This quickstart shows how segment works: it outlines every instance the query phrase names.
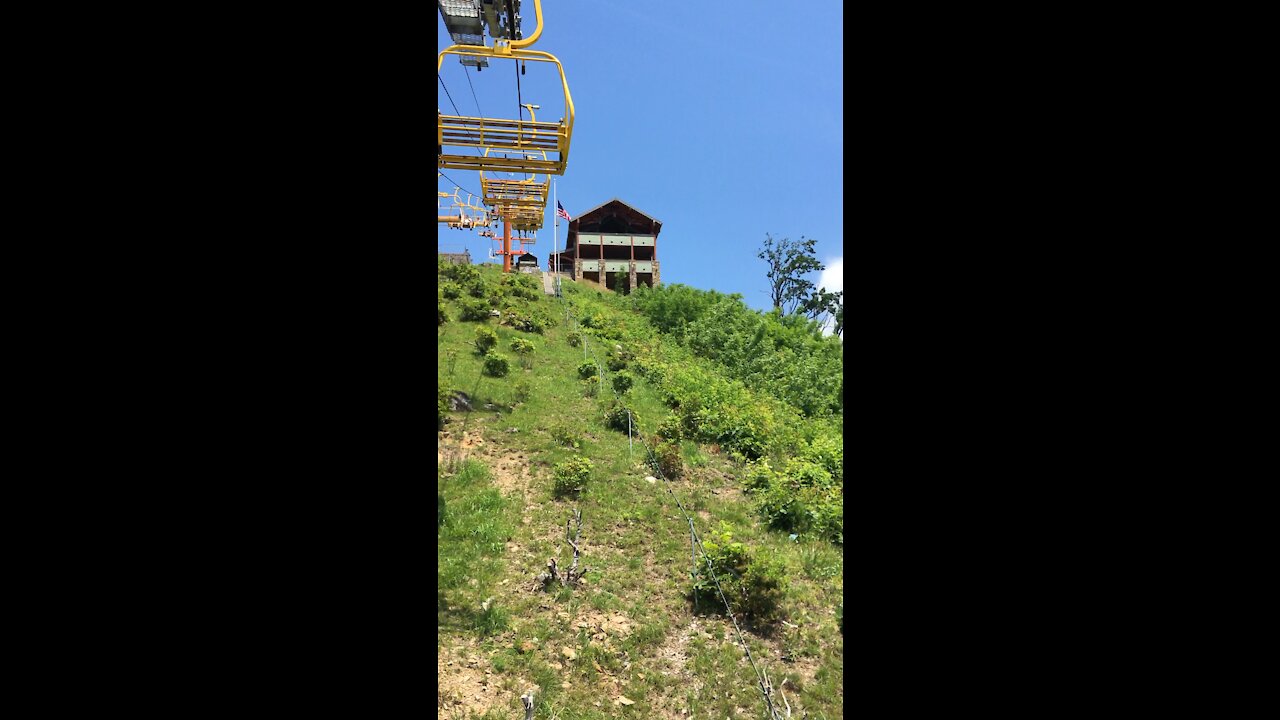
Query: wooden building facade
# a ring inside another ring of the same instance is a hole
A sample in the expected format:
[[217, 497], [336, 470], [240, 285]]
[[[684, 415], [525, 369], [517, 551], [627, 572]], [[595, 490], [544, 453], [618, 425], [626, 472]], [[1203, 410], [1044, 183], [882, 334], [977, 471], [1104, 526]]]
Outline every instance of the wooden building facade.
[[659, 283], [659, 265], [656, 253], [656, 242], [662, 226], [661, 222], [615, 198], [581, 214], [570, 222], [565, 249], [549, 258], [548, 269], [554, 271], [559, 261], [559, 269], [575, 280], [587, 279], [603, 283], [610, 289], [615, 289], [618, 273], [622, 273], [627, 292], [641, 285], [652, 287]]

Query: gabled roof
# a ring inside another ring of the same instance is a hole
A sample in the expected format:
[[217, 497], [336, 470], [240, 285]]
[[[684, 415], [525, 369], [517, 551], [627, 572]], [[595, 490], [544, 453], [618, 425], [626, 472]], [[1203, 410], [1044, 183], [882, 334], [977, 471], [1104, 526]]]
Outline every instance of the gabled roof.
[[618, 198], [615, 197], [575, 216], [575, 220], [588, 215], [614, 202], [621, 204], [630, 209], [657, 223], [661, 224], [661, 221]]

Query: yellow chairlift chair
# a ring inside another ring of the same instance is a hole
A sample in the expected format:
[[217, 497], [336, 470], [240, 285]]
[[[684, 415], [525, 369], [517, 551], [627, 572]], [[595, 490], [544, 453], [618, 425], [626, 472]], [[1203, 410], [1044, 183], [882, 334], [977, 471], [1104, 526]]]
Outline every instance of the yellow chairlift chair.
[[[461, 189], [456, 187], [452, 194], [438, 191], [438, 222], [444, 224], [453, 229], [470, 229], [489, 225], [491, 221], [489, 214], [485, 207], [475, 202], [471, 193], [467, 193], [468, 197], [465, 201], [460, 198]], [[450, 200], [446, 208], [441, 205], [441, 200]], [[457, 214], [442, 214], [442, 212], [455, 213]]]
[[[495, 60], [547, 62], [556, 66], [562, 84], [567, 118], [556, 123], [450, 115], [438, 111], [438, 169], [503, 171], [522, 174], [544, 174], [563, 175], [566, 168], [574, 122], [574, 107], [562, 64], [552, 54], [526, 49], [539, 39], [543, 25], [540, 0], [534, 0], [538, 29], [530, 36], [521, 40], [495, 39], [493, 48], [480, 45], [453, 45], [439, 53], [438, 72], [446, 55], [475, 56]], [[470, 148], [481, 148], [495, 152], [479, 155], [474, 153]]]

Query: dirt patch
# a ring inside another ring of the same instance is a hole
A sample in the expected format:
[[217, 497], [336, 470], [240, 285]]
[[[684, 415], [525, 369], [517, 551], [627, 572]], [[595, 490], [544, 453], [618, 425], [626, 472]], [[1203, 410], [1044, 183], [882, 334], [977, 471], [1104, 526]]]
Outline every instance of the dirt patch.
[[437, 659], [438, 683], [438, 708], [443, 711], [457, 712], [464, 717], [469, 717], [471, 713], [482, 715], [491, 710], [511, 707], [513, 700], [519, 708], [518, 695], [501, 689], [498, 680], [488, 667], [489, 661], [476, 651], [474, 647], [463, 646], [459, 648], [441, 648]]
[[460, 438], [457, 433], [440, 432], [438, 444], [438, 462], [443, 463], [452, 458], [467, 458], [479, 461], [488, 469], [495, 485], [506, 497], [521, 497], [521, 508], [527, 505], [531, 485], [534, 479], [530, 466], [531, 461], [527, 453], [519, 451], [507, 452], [485, 441], [480, 431], [466, 431]]

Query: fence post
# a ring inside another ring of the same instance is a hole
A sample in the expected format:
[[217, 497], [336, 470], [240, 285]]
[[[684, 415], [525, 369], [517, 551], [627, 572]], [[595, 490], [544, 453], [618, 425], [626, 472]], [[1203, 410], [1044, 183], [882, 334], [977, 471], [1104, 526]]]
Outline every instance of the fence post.
[[697, 570], [696, 559], [696, 551], [694, 529], [693, 523], [691, 518], [687, 518], [689, 522], [691, 534], [691, 579], [693, 582], [694, 607], [696, 612], [697, 604], [696, 577]]

